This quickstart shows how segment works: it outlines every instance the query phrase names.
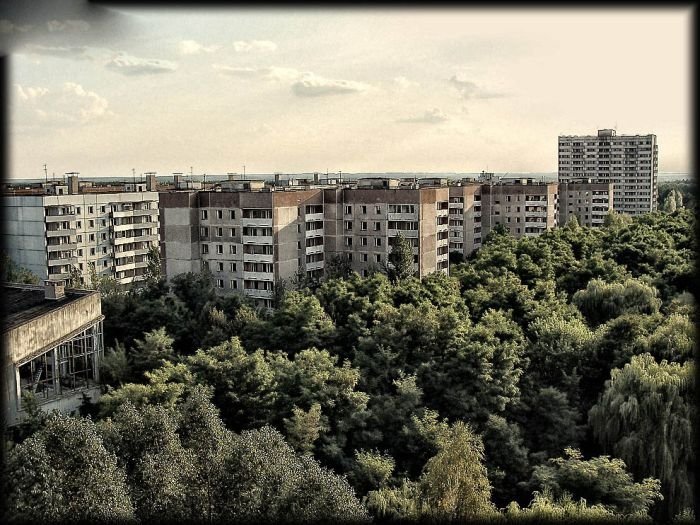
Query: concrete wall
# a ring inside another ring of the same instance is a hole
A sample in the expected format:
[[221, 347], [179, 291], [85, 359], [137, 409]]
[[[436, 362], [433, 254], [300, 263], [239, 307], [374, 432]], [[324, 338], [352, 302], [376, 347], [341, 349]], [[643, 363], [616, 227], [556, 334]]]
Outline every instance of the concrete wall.
[[42, 280], [47, 278], [47, 259], [45, 229], [43, 201], [41, 196], [7, 196], [2, 198], [2, 203], [5, 221], [2, 228], [2, 244], [8, 255], [15, 263], [29, 270]]
[[90, 324], [101, 318], [101, 301], [99, 292], [90, 292], [42, 315], [30, 320], [20, 326], [3, 333], [3, 343], [9, 358], [15, 364], [20, 364], [39, 354], [44, 350], [55, 345], [68, 334], [82, 330]]

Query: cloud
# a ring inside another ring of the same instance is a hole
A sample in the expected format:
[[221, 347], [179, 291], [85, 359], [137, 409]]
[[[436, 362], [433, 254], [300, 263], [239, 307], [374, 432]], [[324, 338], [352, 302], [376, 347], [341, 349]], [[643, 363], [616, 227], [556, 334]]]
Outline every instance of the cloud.
[[401, 123], [424, 123], [435, 124], [444, 122], [450, 119], [439, 108], [433, 108], [432, 110], [427, 110], [421, 115], [406, 118], [397, 120], [396, 122]]
[[235, 41], [233, 44], [235, 51], [239, 53], [246, 52], [250, 52], [254, 51], [271, 52], [277, 50], [277, 44], [271, 41], [263, 40], [251, 40], [249, 41]]
[[108, 61], [105, 65], [107, 68], [125, 75], [143, 75], [171, 72], [177, 70], [177, 64], [171, 61], [156, 59], [139, 58], [124, 54], [121, 54]]
[[458, 73], [450, 78], [449, 82], [459, 91], [463, 98], [468, 99], [478, 99], [501, 98], [506, 96], [505, 94], [482, 89], [474, 82], [466, 78], [464, 74]]
[[306, 73], [298, 80], [292, 84], [292, 92], [298, 96], [305, 97], [315, 97], [340, 94], [345, 94], [361, 92], [368, 90], [370, 86], [366, 84], [359, 82], [345, 80], [327, 79], [311, 73]]
[[52, 46], [34, 45], [28, 48], [28, 51], [35, 54], [53, 56], [63, 58], [81, 60], [90, 60], [94, 58], [91, 53], [91, 48], [84, 46]]
[[217, 64], [213, 64], [212, 67], [221, 73], [226, 75], [247, 78], [259, 78], [267, 80], [288, 81], [293, 81], [305, 74], [293, 68], [277, 67], [276, 66], [255, 68], [249, 67], [239, 67]]
[[185, 55], [193, 55], [201, 53], [212, 53], [218, 50], [222, 46], [214, 45], [210, 46], [206, 46], [197, 42], [193, 40], [184, 40], [179, 43], [180, 52]]
[[31, 25], [16, 25], [11, 21], [7, 19], [0, 19], [0, 34], [24, 33], [32, 29], [34, 27]]
[[107, 100], [96, 93], [87, 90], [79, 84], [70, 82], [65, 82], [60, 90], [55, 91], [42, 87], [25, 87], [15, 84], [19, 98], [29, 112], [27, 120], [34, 120], [38, 124], [57, 124], [61, 125], [70, 124], [85, 124], [113, 115], [109, 108], [109, 104]]
[[65, 20], [61, 21], [57, 20], [52, 20], [47, 23], [47, 28], [49, 32], [86, 32], [90, 30], [91, 24], [84, 20]]
[[236, 67], [218, 64], [213, 64], [212, 67], [221, 73], [227, 75], [231, 76], [246, 77], [255, 77], [260, 76], [260, 72], [259, 68], [241, 67]]
[[419, 82], [412, 81], [402, 76], [400, 76], [393, 79], [394, 84], [398, 89], [402, 91], [406, 90], [410, 88], [419, 86]]

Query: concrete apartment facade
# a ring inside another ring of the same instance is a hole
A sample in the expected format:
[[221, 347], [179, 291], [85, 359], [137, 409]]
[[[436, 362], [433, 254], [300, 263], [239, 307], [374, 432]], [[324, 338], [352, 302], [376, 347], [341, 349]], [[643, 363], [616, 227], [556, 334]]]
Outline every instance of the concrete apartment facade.
[[657, 186], [658, 170], [658, 147], [655, 135], [617, 135], [615, 130], [604, 129], [598, 131], [597, 135], [578, 136], [566, 135], [559, 136], [558, 141], [559, 164], [558, 173], [560, 183], [569, 183], [579, 180], [589, 180], [593, 183], [613, 184], [613, 204], [616, 211], [632, 215], [647, 213], [657, 209], [658, 190]]
[[161, 250], [166, 278], [206, 267], [212, 272], [216, 288], [222, 293], [239, 292], [253, 298], [262, 306], [272, 306], [275, 282], [292, 279], [298, 275], [317, 280], [324, 275], [326, 258], [339, 256], [348, 260], [353, 270], [364, 276], [387, 263], [394, 237], [401, 231], [414, 247], [414, 269], [420, 277], [436, 271], [448, 272], [449, 257], [448, 188], [399, 188], [399, 180], [363, 180], [354, 188], [335, 186], [269, 188], [251, 181], [245, 186], [231, 184], [226, 191], [164, 191], [159, 195]]
[[107, 188], [80, 186], [77, 177], [69, 177], [68, 184], [52, 184], [29, 194], [5, 194], [2, 199], [6, 219], [2, 234], [7, 255], [16, 263], [28, 269], [42, 279], [67, 281], [75, 272], [83, 283], [90, 283], [91, 264], [98, 275], [113, 277], [120, 284], [124, 285], [143, 280], [146, 272], [148, 251], [153, 246], [158, 246], [158, 193], [155, 189], [155, 177], [147, 183], [133, 183]]
[[594, 183], [589, 180], [582, 179], [566, 183], [559, 183], [559, 214], [558, 221], [559, 225], [565, 225], [571, 216], [575, 216], [581, 226], [592, 227], [600, 227], [604, 224], [606, 215], [614, 209], [613, 198], [613, 183]]
[[48, 280], [44, 286], [24, 285], [3, 283], [2, 289], [6, 312], [3, 322], [3, 361], [5, 409], [4, 419], [7, 425], [12, 426], [20, 422], [26, 413], [22, 401], [22, 392], [29, 392], [35, 395], [41, 409], [47, 411], [55, 409], [65, 412], [77, 411], [83, 401], [83, 393], [95, 401], [99, 395], [99, 367], [103, 354], [103, 338], [100, 294], [94, 291], [78, 290], [64, 290], [63, 284]]
[[479, 182], [467, 180], [449, 188], [450, 204], [450, 251], [460, 252], [466, 257], [480, 247], [483, 239], [497, 224], [503, 224], [515, 238], [540, 235], [558, 225], [558, 215], [559, 199], [557, 183], [539, 183], [529, 179], [514, 179], [510, 180]]

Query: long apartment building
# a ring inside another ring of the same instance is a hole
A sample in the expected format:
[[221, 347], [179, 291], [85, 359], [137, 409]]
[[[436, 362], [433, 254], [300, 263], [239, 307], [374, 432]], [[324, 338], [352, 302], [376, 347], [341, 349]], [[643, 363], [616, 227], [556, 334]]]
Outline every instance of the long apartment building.
[[560, 183], [568, 183], [584, 180], [594, 183], [613, 184], [613, 204], [616, 211], [632, 215], [638, 215], [656, 210], [658, 194], [657, 182], [658, 172], [658, 147], [655, 135], [617, 135], [614, 129], [602, 129], [595, 135], [576, 136], [572, 135], [563, 135], [558, 137], [558, 174]]
[[262, 306], [272, 306], [276, 281], [293, 279], [299, 273], [311, 279], [323, 277], [327, 258], [341, 257], [348, 261], [352, 269], [364, 275], [386, 264], [395, 237], [400, 231], [413, 246], [415, 275], [424, 276], [435, 271], [448, 271], [449, 245], [449, 188], [401, 188], [398, 179], [364, 179], [355, 187], [315, 187], [282, 190], [253, 181], [225, 186], [219, 191], [163, 191], [159, 196], [162, 257], [167, 278], [206, 267], [212, 272], [216, 287], [223, 293], [239, 291], [255, 299]]
[[90, 283], [92, 267], [98, 276], [114, 277], [119, 284], [125, 285], [143, 280], [146, 272], [148, 253], [151, 247], [158, 246], [158, 194], [154, 175], [143, 183], [136, 182], [110, 187], [98, 187], [79, 182], [77, 176], [70, 176], [66, 184], [55, 183], [3, 195], [2, 201], [5, 214], [5, 223], [2, 233], [4, 246], [8, 256], [16, 263], [30, 270], [41, 279], [65, 281], [77, 276], [83, 283]]
[[460, 184], [449, 187], [450, 251], [459, 252], [466, 256], [480, 247], [483, 239], [498, 224], [503, 224], [514, 237], [537, 236], [558, 225], [559, 214], [559, 196], [557, 183], [538, 183], [529, 178], [498, 181], [481, 181], [463, 180]]

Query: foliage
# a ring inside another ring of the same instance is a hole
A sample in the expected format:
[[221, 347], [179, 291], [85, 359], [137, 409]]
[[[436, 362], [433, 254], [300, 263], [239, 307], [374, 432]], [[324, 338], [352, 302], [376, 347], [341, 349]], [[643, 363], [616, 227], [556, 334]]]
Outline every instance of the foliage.
[[694, 371], [692, 362], [681, 364], [662, 361], [658, 364], [649, 353], [633, 357], [622, 369], [615, 369], [598, 404], [591, 409], [589, 419], [595, 437], [601, 445], [604, 451], [622, 459], [635, 477], [652, 476], [661, 480], [661, 489], [664, 499], [653, 512], [656, 517], [669, 519], [685, 508], [690, 507], [695, 493], [693, 477], [689, 470], [695, 459], [692, 431], [696, 416], [693, 400], [694, 392]]
[[536, 467], [533, 474], [533, 480], [542, 489], [549, 490], [557, 498], [563, 497], [566, 493], [585, 500], [588, 504], [602, 505], [608, 510], [616, 514], [645, 517], [655, 501], [662, 499], [659, 479], [648, 478], [639, 483], [635, 483], [622, 460], [603, 456], [585, 460], [578, 450], [567, 448], [565, 451], [566, 457], [551, 459], [548, 464]]
[[394, 238], [392, 247], [388, 257], [387, 273], [391, 282], [399, 282], [414, 276], [414, 262], [413, 249], [410, 243], [400, 231]]
[[597, 279], [593, 279], [588, 284], [587, 288], [574, 294], [572, 301], [592, 324], [596, 326], [626, 313], [635, 313], [652, 314], [658, 311], [661, 303], [654, 288], [636, 280], [630, 279], [622, 283], [609, 284]]
[[18, 265], [8, 256], [3, 254], [2, 257], [2, 263], [0, 267], [0, 281], [4, 282], [26, 284], [39, 284], [40, 282], [39, 278], [29, 270]]
[[41, 429], [10, 451], [7, 466], [10, 478], [8, 500], [11, 520], [33, 520], [41, 522], [72, 521], [101, 521], [130, 519], [134, 512], [127, 488], [123, 471], [118, 467], [116, 457], [106, 449], [94, 423], [90, 419], [74, 418], [58, 414], [52, 414]]

